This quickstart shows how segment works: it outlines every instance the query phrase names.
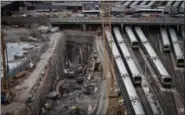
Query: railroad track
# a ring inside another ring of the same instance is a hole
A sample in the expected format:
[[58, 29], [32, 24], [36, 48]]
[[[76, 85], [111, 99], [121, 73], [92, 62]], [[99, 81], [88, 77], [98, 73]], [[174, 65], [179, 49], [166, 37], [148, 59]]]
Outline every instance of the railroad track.
[[152, 75], [146, 64], [144, 59], [140, 58], [142, 57], [139, 51], [135, 51], [135, 53], [140, 64], [142, 68], [142, 70], [146, 72], [146, 76], [147, 76], [150, 82], [150, 86], [151, 85], [156, 97], [157, 97], [158, 100], [161, 106], [162, 110], [163, 112], [164, 110], [164, 114], [168, 115], [171, 114], [176, 115], [177, 112], [173, 112], [177, 110], [174, 110], [175, 106], [171, 107], [170, 105], [173, 105], [168, 103], [172, 101], [174, 102], [175, 101], [174, 99], [172, 100], [173, 97], [171, 96], [173, 96], [171, 92], [169, 92], [163, 93], [160, 89], [155, 80], [152, 76]]
[[136, 87], [136, 90], [138, 94], [141, 101], [141, 103], [146, 114], [147, 115], [154, 115], [151, 108], [149, 103], [147, 102], [147, 98], [142, 88], [143, 87]]
[[133, 114], [131, 115], [135, 114], [132, 106], [130, 103], [130, 99], [129, 98], [125, 92], [127, 92], [124, 86], [124, 82], [123, 84], [121, 76], [117, 75], [116, 79], [119, 87], [120, 89], [121, 94], [124, 99], [125, 103], [124, 101], [124, 108], [126, 108], [127, 112], [127, 114]]
[[[149, 101], [148, 103], [147, 98], [142, 87], [135, 87], [141, 101], [142, 107], [143, 105], [143, 108], [147, 115], [153, 115], [154, 114], [151, 107], [150, 106]], [[133, 57], [134, 57], [133, 54], [134, 56], [132, 49], [131, 51], [132, 47], [128, 40], [130, 39], [126, 36], [125, 32], [123, 35], [122, 33], [123, 38], [125, 38], [124, 41], [126, 42], [127, 46], [128, 47], [130, 52], [132, 56]]]
[[[149, 34], [151, 35], [148, 35], [148, 39], [152, 46], [156, 52], [156, 53], [163, 64], [172, 77], [175, 79], [175, 71], [173, 67], [174, 67], [172, 63], [171, 57], [168, 53], [164, 53], [161, 51], [161, 47], [160, 43], [161, 43], [159, 39], [159, 36], [158, 36], [156, 31], [153, 32]], [[170, 90], [172, 89], [169, 89], [164, 88], [164, 89], [169, 92], [163, 92], [165, 93], [161, 94], [161, 98], [165, 99], [163, 101], [167, 104], [168, 102], [168, 106], [164, 105], [163, 104], [164, 111], [166, 110], [173, 110], [174, 114], [177, 114], [177, 109], [173, 109], [176, 108], [175, 103], [175, 99], [172, 91]], [[170, 111], [169, 114], [172, 114]], [[164, 112], [166, 113], [168, 111]]]
[[[152, 35], [156, 35], [152, 37], [154, 38], [152, 38], [155, 44], [154, 47], [155, 45], [155, 50], [160, 59], [167, 70], [172, 77], [173, 77], [174, 81], [174, 87], [176, 87], [178, 93], [179, 92], [181, 96], [182, 97], [184, 97], [184, 78], [183, 80], [184, 73], [182, 71], [176, 70], [175, 69], [176, 65], [173, 65], [172, 58], [171, 56], [174, 56], [169, 54], [171, 53], [169, 52], [163, 52], [162, 49], [162, 44], [161, 44], [162, 42], [159, 37], [160, 36], [156, 36], [157, 34], [157, 32], [156, 32]], [[183, 103], [184, 103], [184, 101], [182, 98]]]

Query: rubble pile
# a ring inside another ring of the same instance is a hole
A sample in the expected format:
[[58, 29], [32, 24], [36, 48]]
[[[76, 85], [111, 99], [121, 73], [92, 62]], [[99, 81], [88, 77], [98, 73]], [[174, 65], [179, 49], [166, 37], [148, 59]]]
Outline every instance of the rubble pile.
[[70, 37], [67, 39], [70, 41], [66, 41], [64, 55], [65, 62], [62, 64], [64, 64], [63, 75], [62, 79], [57, 83], [55, 91], [50, 92], [46, 97], [46, 101], [42, 106], [41, 114], [46, 115], [56, 115], [60, 114], [81, 115], [93, 114], [96, 110], [99, 96], [99, 91], [102, 78], [101, 67], [100, 61], [97, 53], [93, 53], [93, 43], [80, 43], [81, 41], [74, 40], [75, 38], [70, 39]]

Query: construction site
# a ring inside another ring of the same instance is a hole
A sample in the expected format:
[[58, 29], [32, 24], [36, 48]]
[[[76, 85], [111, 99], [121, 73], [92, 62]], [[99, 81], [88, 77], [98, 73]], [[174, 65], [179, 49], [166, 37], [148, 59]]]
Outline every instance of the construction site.
[[116, 1], [112, 2], [104, 1], [73, 1], [69, 2], [65, 1], [10, 1], [1, 1], [2, 18], [1, 21], [1, 51], [0, 55], [1, 59], [1, 114], [4, 115], [100, 115], [184, 115], [184, 89], [185, 63], [184, 59], [185, 55], [185, 46], [184, 9], [184, 1]]

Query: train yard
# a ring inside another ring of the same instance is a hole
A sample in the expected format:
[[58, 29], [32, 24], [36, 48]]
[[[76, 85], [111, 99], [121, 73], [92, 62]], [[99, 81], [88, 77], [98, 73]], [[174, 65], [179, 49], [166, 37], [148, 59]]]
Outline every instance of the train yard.
[[[112, 34], [117, 42], [117, 47], [120, 51], [113, 51], [121, 53], [114, 54], [115, 60], [119, 60], [119, 63], [117, 62], [118, 69], [122, 67], [118, 65], [121, 63], [120, 58], [124, 62], [126, 67], [128, 71], [122, 75], [117, 75], [124, 78], [124, 75], [130, 75], [131, 80], [134, 86], [139, 98], [137, 98], [141, 104], [137, 105], [138, 109], [140, 105], [143, 108], [139, 108], [144, 111], [143, 114], [178, 114], [182, 112], [182, 108], [184, 107], [184, 101], [183, 99], [184, 93], [183, 89], [184, 85], [183, 81], [183, 77], [184, 67], [178, 67], [178, 61], [172, 59], [179, 59], [171, 56], [175, 56], [171, 47], [167, 53], [164, 49], [164, 45], [160, 37], [162, 36], [162, 32], [158, 31], [155, 27], [149, 29], [151, 30], [149, 31], [146, 30], [143, 32], [140, 27], [136, 27], [132, 30], [131, 27], [125, 27], [125, 31], [121, 33], [119, 27], [114, 27]], [[152, 106], [151, 101], [147, 99], [147, 93], [145, 96], [145, 88], [147, 87], [153, 95], [153, 100], [154, 106]], [[134, 81], [134, 74], [138, 77], [139, 83], [136, 81]], [[116, 42], [110, 43], [114, 41], [109, 40], [110, 45], [115, 45]], [[136, 108], [134, 107], [132, 108], [135, 109], [135, 113], [137, 114]], [[146, 82], [146, 86], [143, 86], [144, 82]], [[126, 86], [125, 85], [125, 89], [128, 90]], [[128, 93], [129, 97], [132, 95]], [[128, 38], [132, 36], [134, 38]], [[178, 74], [180, 76], [177, 76], [177, 72]], [[130, 52], [133, 54], [132, 56]], [[168, 103], [167, 105], [164, 103]], [[135, 33], [134, 31], [135, 28]], [[111, 35], [106, 35], [109, 36]], [[138, 39], [139, 36], [139, 41]]]
[[106, 115], [183, 115], [185, 112], [185, 93], [184, 89], [185, 85], [184, 81], [185, 71], [185, 39], [184, 12], [184, 1], [167, 1], [116, 1], [112, 2], [104, 1], [78, 1], [70, 2], [66, 1], [30, 2], [23, 1], [7, 2], [2, 2], [2, 11], [1, 52], [1, 86], [1, 115], [18, 115], [22, 114], [29, 115], [56, 115], [60, 114], [71, 115]]

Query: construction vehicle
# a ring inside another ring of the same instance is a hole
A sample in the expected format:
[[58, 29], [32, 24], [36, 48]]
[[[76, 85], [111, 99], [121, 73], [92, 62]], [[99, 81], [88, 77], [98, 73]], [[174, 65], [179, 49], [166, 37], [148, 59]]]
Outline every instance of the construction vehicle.
[[8, 69], [6, 57], [7, 57], [6, 54], [7, 54], [6, 51], [6, 46], [4, 42], [4, 38], [1, 30], [1, 52], [2, 56], [3, 60], [2, 58], [3, 64], [3, 73], [1, 79], [4, 79], [0, 82], [2, 82], [1, 91], [1, 104], [7, 104], [11, 102], [12, 98], [12, 94], [9, 89], [8, 78], [7, 73]]

